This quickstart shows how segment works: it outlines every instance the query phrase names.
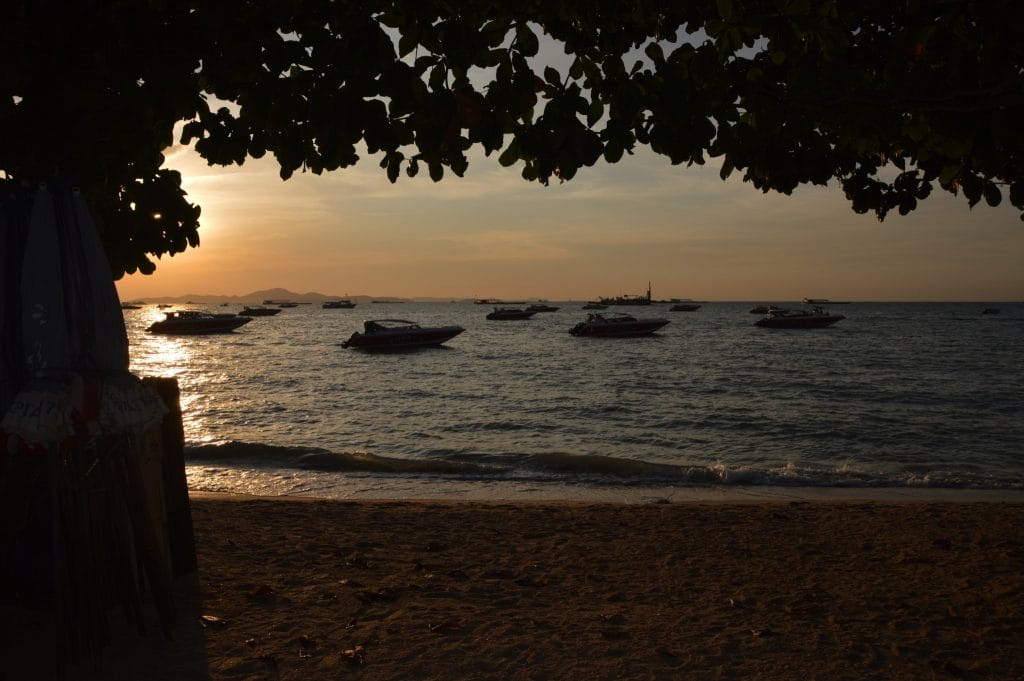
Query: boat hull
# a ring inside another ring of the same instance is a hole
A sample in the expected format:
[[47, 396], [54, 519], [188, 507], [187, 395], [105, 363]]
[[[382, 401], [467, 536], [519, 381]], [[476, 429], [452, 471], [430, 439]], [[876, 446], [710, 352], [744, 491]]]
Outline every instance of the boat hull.
[[170, 335], [198, 335], [222, 333], [229, 333], [251, 321], [250, 317], [237, 317], [233, 318], [222, 318], [200, 321], [173, 322], [165, 321], [154, 322], [147, 330], [151, 333]]
[[799, 318], [801, 317], [789, 318], [783, 317], [771, 318], [767, 317], [756, 322], [757, 326], [768, 328], [796, 329], [801, 328], [824, 328], [846, 318], [841, 315], [832, 315], [824, 317], [811, 317]]
[[652, 334], [669, 323], [669, 320], [639, 320], [632, 322], [628, 322], [609, 324], [594, 324], [582, 322], [568, 332], [576, 336], [605, 337], [634, 337]]
[[491, 320], [522, 320], [529, 319], [536, 313], [533, 311], [517, 310], [515, 311], [495, 311], [486, 315], [486, 319]]
[[404, 350], [425, 347], [438, 346], [465, 331], [460, 327], [441, 327], [420, 329], [413, 331], [404, 331], [373, 333], [355, 333], [346, 341], [342, 343], [342, 347], [371, 351]]

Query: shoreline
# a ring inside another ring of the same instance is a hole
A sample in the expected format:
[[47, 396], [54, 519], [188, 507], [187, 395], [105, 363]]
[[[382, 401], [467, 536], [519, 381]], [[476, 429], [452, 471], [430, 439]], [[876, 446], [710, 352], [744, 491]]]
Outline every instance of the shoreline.
[[801, 487], [741, 485], [673, 486], [644, 487], [640, 486], [543, 484], [502, 482], [485, 485], [455, 481], [402, 480], [391, 485], [361, 486], [357, 483], [342, 489], [334, 488], [318, 494], [316, 490], [295, 494], [260, 494], [192, 490], [188, 493], [192, 499], [217, 499], [224, 498], [253, 499], [416, 502], [421, 501], [517, 503], [638, 504], [724, 503], [827, 502], [943, 502], [956, 503], [989, 502], [1024, 503], [1024, 490], [911, 487]]

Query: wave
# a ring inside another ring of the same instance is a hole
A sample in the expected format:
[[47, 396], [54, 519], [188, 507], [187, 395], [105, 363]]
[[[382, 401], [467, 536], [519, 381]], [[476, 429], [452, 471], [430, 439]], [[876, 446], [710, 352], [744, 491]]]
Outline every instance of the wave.
[[481, 455], [449, 450], [433, 451], [429, 457], [410, 459], [375, 455], [363, 452], [337, 452], [315, 447], [281, 446], [232, 441], [216, 444], [189, 445], [185, 449], [186, 464], [213, 464], [241, 468], [281, 468], [343, 474], [402, 476], [434, 476], [440, 478], [467, 480], [508, 480], [596, 485], [677, 486], [725, 485], [730, 486], [839, 487], [881, 488], [898, 487], [1023, 490], [1024, 481], [1017, 477], [1003, 477], [968, 467], [958, 471], [916, 466], [885, 472], [860, 470], [847, 464], [832, 469], [787, 464], [775, 468], [717, 463], [707, 464], [670, 464], [606, 456], [551, 452], [521, 454]]

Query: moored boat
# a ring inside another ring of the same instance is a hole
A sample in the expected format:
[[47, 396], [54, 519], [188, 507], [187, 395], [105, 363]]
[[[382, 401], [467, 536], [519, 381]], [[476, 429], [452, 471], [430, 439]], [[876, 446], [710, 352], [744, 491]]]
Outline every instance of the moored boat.
[[581, 306], [581, 309], [589, 310], [593, 309], [602, 310], [607, 309], [607, 305], [594, 301], [590, 301]]
[[279, 308], [270, 308], [259, 306], [251, 307], [246, 305], [238, 314], [241, 316], [249, 317], [260, 316], [270, 316], [278, 314], [282, 310]]
[[532, 304], [527, 307], [526, 310], [534, 312], [554, 312], [558, 310], [558, 307], [542, 303]]
[[661, 318], [649, 318], [641, 319], [625, 314], [611, 314], [607, 315], [595, 313], [588, 315], [586, 320], [577, 324], [568, 332], [573, 335], [582, 336], [621, 337], [648, 335], [667, 325], [669, 320]]
[[485, 316], [487, 320], [519, 320], [528, 319], [534, 315], [534, 311], [527, 310], [516, 308], [496, 308]]
[[356, 304], [350, 300], [346, 299], [341, 300], [327, 301], [322, 303], [322, 308], [327, 309], [349, 309], [354, 308]]
[[651, 286], [649, 282], [646, 294], [635, 295], [627, 294], [611, 297], [599, 297], [599, 302], [604, 305], [608, 305], [623, 306], [627, 305], [634, 306], [634, 305], [645, 306], [652, 304], [652, 297]]
[[678, 303], [671, 306], [670, 311], [695, 311], [701, 308], [701, 304], [682, 303]]
[[418, 323], [406, 320], [388, 319], [364, 320], [364, 331], [353, 333], [350, 338], [342, 343], [342, 347], [369, 350], [400, 350], [431, 346], [438, 346], [463, 332], [465, 328], [455, 325], [436, 327], [421, 327]]
[[807, 305], [840, 305], [849, 304], [848, 301], [834, 301], [823, 298], [802, 298], [802, 304]]
[[820, 328], [829, 326], [846, 318], [842, 315], [832, 314], [816, 306], [810, 310], [804, 309], [792, 310], [788, 309], [770, 308], [767, 314], [755, 323], [756, 325], [769, 328]]
[[251, 321], [250, 317], [227, 313], [221, 314], [213, 314], [208, 312], [186, 310], [165, 312], [165, 319], [153, 323], [146, 329], [151, 333], [191, 335], [218, 333], [227, 333]]

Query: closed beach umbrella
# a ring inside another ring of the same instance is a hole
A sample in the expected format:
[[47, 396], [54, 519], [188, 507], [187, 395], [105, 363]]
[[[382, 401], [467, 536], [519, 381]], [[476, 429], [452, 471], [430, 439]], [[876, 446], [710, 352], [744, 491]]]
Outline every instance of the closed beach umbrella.
[[24, 245], [18, 285], [20, 309], [20, 364], [28, 379], [13, 398], [2, 420], [2, 428], [30, 443], [59, 442], [73, 433], [71, 417], [73, 395], [67, 382], [71, 359], [71, 349], [64, 309], [62, 270], [60, 266], [61, 250], [53, 201], [48, 190], [40, 186], [35, 195]]
[[32, 449], [46, 451], [51, 491], [56, 616], [64, 626], [58, 641], [58, 668], [80, 652], [97, 663], [104, 636], [111, 581], [117, 584], [115, 596], [133, 613], [140, 628], [138, 588], [143, 581], [135, 572], [135, 550], [142, 551], [166, 631], [173, 622], [173, 603], [170, 599], [169, 567], [152, 558], [164, 548], [167, 539], [154, 531], [153, 503], [140, 488], [140, 437], [95, 439], [99, 436], [136, 435], [159, 423], [167, 410], [157, 394], [129, 372], [129, 353], [124, 320], [109, 266], [82, 196], [67, 182], [53, 181], [35, 190], [19, 266], [9, 254], [0, 274], [17, 282], [18, 296], [6, 295], [1, 313], [8, 321], [15, 313], [20, 332], [12, 345], [20, 350], [4, 368], [5, 374], [23, 374], [3, 415], [0, 428], [18, 437]]

